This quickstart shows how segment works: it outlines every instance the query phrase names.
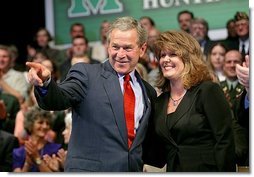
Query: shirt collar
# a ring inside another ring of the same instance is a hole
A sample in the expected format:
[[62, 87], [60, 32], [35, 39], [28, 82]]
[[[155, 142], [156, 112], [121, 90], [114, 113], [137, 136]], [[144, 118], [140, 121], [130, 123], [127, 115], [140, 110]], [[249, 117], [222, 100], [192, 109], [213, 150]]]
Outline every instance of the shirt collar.
[[[132, 83], [133, 82], [136, 81], [135, 72], [135, 70], [134, 70], [129, 73], [129, 74], [131, 78]], [[123, 79], [125, 75], [123, 74], [117, 73], [119, 78]]]

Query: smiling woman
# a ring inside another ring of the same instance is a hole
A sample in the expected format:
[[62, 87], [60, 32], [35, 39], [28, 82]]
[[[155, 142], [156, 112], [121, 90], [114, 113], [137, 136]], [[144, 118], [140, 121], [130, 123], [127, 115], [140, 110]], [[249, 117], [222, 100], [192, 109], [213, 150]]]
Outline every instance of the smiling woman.
[[[192, 36], [185, 32], [181, 31], [167, 31], [160, 34], [155, 43], [155, 52], [160, 64], [160, 79], [159, 88], [161, 88], [163, 93], [159, 96], [155, 102], [155, 108], [154, 118], [156, 139], [163, 140], [161, 143], [163, 146], [155, 151], [152, 148], [150, 153], [157, 157], [163, 157], [166, 164], [168, 172], [230, 172], [236, 171], [234, 139], [233, 135], [231, 111], [226, 99], [222, 91], [217, 83], [211, 82], [212, 78], [208, 69], [202, 57], [202, 52], [199, 44]], [[156, 163], [156, 158], [150, 162], [150, 164]], [[159, 154], [164, 151], [164, 155]]]
[[46, 140], [45, 137], [50, 129], [51, 124], [52, 120], [52, 115], [49, 111], [45, 111], [37, 107], [34, 107], [29, 110], [26, 115], [24, 122], [24, 126], [30, 136], [29, 135], [29, 140], [25, 142], [25, 145], [13, 150], [13, 164], [14, 172], [49, 172], [51, 171], [48, 167], [46, 163], [41, 159], [45, 154], [50, 155], [57, 153], [61, 146], [60, 144], [51, 143]]

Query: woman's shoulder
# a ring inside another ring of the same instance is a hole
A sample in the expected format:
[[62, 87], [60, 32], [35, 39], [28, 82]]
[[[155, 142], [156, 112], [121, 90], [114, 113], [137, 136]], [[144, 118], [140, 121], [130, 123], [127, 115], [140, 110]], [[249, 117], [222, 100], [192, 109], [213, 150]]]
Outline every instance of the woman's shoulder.
[[208, 89], [216, 87], [220, 88], [218, 87], [221, 86], [217, 83], [212, 81], [204, 81], [200, 83], [197, 87], [198, 87], [202, 89]]
[[204, 81], [202, 82], [192, 89], [198, 91], [202, 96], [204, 93], [205, 97], [215, 95], [213, 94], [217, 94], [221, 92], [222, 92], [222, 91], [219, 84], [215, 82], [211, 81]]

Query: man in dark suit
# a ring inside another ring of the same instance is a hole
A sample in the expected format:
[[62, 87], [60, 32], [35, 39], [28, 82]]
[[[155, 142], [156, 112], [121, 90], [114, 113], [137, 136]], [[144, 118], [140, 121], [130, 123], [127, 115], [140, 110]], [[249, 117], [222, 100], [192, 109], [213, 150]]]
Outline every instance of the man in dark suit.
[[[151, 102], [156, 96], [155, 90], [141, 78], [135, 70], [139, 58], [143, 56], [147, 47], [147, 33], [133, 17], [123, 17], [117, 19], [111, 24], [108, 35], [108, 46], [109, 60], [101, 64], [92, 64], [76, 63], [70, 70], [65, 80], [58, 85], [51, 79], [49, 70], [37, 63], [26, 63], [30, 68], [28, 76], [30, 83], [36, 86], [35, 93], [40, 107], [47, 110], [63, 110], [72, 107], [72, 113], [73, 117], [71, 138], [68, 147], [68, 152], [65, 167], [65, 171], [90, 171], [111, 172], [116, 171], [120, 172], [133, 171], [142, 171], [143, 167], [142, 152], [142, 144], [147, 130], [149, 117], [151, 113]], [[126, 106], [125, 98], [131, 95], [134, 99], [136, 104], [129, 100], [131, 106]], [[133, 128], [129, 128], [129, 122], [124, 119], [128, 117], [134, 117], [132, 124]], [[126, 87], [128, 81], [131, 87]], [[130, 81], [127, 80], [128, 76], [130, 76]], [[127, 89], [130, 94], [126, 95]], [[132, 106], [132, 111], [128, 110]], [[133, 113], [133, 104], [135, 110]]]
[[12, 154], [14, 148], [18, 148], [19, 146], [18, 139], [11, 134], [2, 130], [0, 130], [0, 172], [11, 172], [12, 170], [12, 165], [13, 161]]
[[202, 51], [204, 55], [204, 60], [208, 60], [205, 58], [207, 58], [208, 52], [215, 41], [213, 41], [209, 38], [208, 33], [209, 29], [209, 25], [207, 21], [205, 19], [197, 17], [196, 17], [192, 19], [190, 23], [190, 34], [197, 40], [200, 45]]
[[243, 60], [244, 62], [245, 60], [245, 55], [249, 54], [250, 48], [249, 28], [249, 19], [248, 15], [244, 12], [237, 12], [234, 17], [236, 33], [237, 33], [238, 39], [229, 43], [226, 43], [227, 47], [231, 50], [233, 49], [240, 50], [238, 51], [242, 54]]

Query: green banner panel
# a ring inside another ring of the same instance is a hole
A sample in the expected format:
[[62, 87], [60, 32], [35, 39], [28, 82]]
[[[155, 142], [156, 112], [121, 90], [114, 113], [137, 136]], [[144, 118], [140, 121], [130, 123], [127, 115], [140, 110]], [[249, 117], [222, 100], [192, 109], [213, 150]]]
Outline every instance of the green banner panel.
[[244, 11], [249, 13], [248, 0], [53, 0], [53, 8], [54, 28], [55, 45], [62, 45], [70, 43], [71, 40], [69, 34], [70, 25], [75, 22], [79, 22], [85, 25], [87, 38], [88, 38], [90, 42], [99, 40], [99, 33], [100, 23], [105, 20], [113, 21], [116, 17], [127, 16], [132, 16], [138, 20], [141, 16], [150, 16], [155, 22], [157, 27], [160, 31], [164, 31], [172, 29], [178, 29], [177, 17], [177, 13], [183, 10], [188, 10], [193, 12], [196, 17], [201, 17], [208, 21], [210, 29], [221, 29], [225, 28], [227, 20], [233, 17], [237, 11]]

